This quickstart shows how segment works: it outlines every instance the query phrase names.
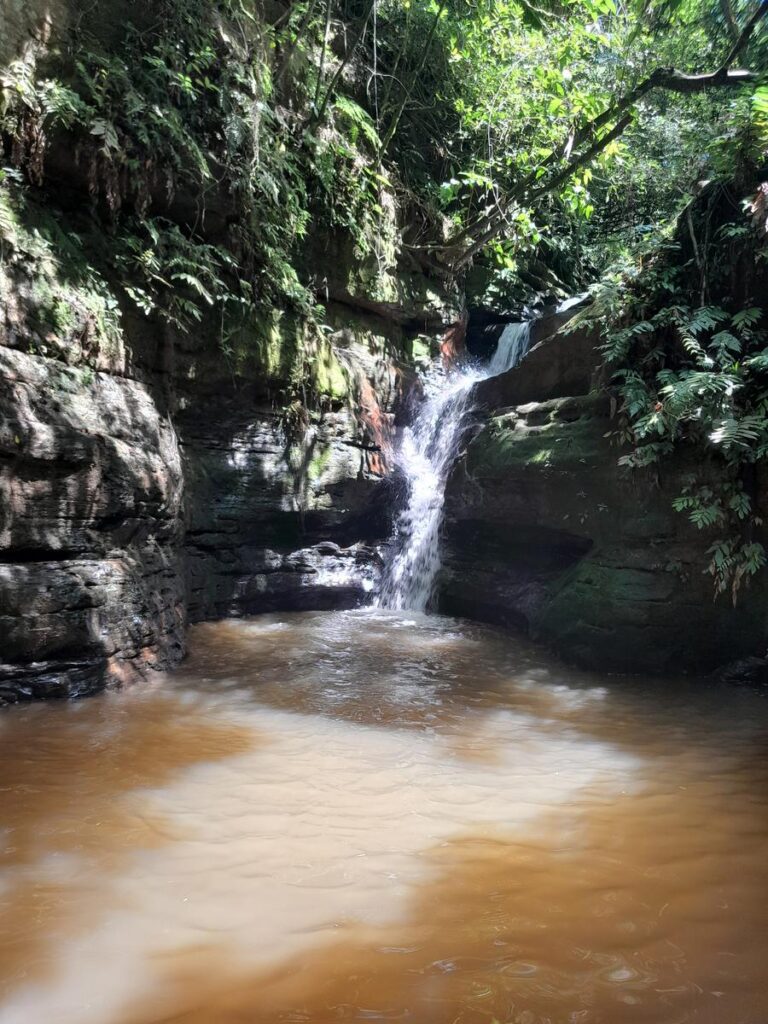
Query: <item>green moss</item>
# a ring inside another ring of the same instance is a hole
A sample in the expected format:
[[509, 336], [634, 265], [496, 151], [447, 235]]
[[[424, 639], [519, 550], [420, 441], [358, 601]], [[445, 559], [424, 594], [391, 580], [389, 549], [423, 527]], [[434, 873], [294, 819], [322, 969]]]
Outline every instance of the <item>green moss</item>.
[[587, 417], [568, 423], [551, 420], [540, 427], [530, 428], [513, 413], [494, 418], [472, 443], [468, 456], [468, 469], [474, 475], [493, 477], [506, 474], [513, 468], [546, 464], [554, 470], [584, 469], [606, 455], [607, 443], [603, 437], [605, 422]]
[[542, 623], [549, 630], [558, 630], [565, 622], [572, 623], [574, 619], [573, 608], [580, 608], [580, 617], [584, 622], [609, 620], [612, 615], [626, 620], [628, 610], [644, 619], [643, 606], [670, 599], [677, 585], [677, 579], [672, 575], [625, 567], [606, 565], [587, 559], [579, 564], [565, 586], [559, 592], [548, 607]]
[[551, 463], [554, 453], [554, 449], [550, 448], [542, 448], [535, 454], [531, 460], [532, 463], [544, 463], [546, 464]]
[[[253, 310], [238, 310], [237, 315], [226, 321], [220, 345], [234, 373], [239, 374], [256, 373], [268, 386], [277, 390], [295, 391], [301, 380], [305, 340], [304, 329], [295, 319], [276, 310], [262, 311], [258, 314]], [[217, 337], [217, 325], [211, 320], [210, 335]]]
[[275, 315], [268, 324], [263, 341], [259, 348], [259, 355], [262, 368], [267, 378], [274, 380], [287, 379], [292, 376], [298, 356], [299, 347], [295, 333], [290, 330], [285, 331], [285, 325], [280, 323], [279, 317]]
[[330, 342], [325, 339], [320, 339], [317, 344], [317, 353], [311, 365], [311, 380], [313, 389], [317, 394], [327, 396], [336, 401], [342, 401], [350, 396], [350, 383], [347, 372], [340, 362]]
[[[650, 665], [658, 670], [664, 669], [670, 646], [674, 649], [674, 638], [667, 633], [676, 626], [669, 621], [668, 610], [678, 584], [677, 578], [670, 573], [659, 573], [601, 563], [588, 557], [557, 583], [552, 598], [532, 624], [534, 634], [554, 645], [567, 656], [588, 664], [598, 660], [612, 670], [634, 671], [638, 665]], [[614, 632], [621, 637], [620, 643], [612, 643], [610, 637]], [[649, 651], [649, 643], [657, 645]]]
[[423, 335], [419, 335], [408, 340], [406, 344], [407, 354], [410, 362], [414, 364], [422, 364], [430, 362], [437, 354], [437, 346], [436, 339], [431, 339]]
[[307, 468], [307, 477], [309, 481], [314, 483], [322, 477], [330, 463], [332, 452], [330, 446], [325, 446], [318, 451], [314, 452]]

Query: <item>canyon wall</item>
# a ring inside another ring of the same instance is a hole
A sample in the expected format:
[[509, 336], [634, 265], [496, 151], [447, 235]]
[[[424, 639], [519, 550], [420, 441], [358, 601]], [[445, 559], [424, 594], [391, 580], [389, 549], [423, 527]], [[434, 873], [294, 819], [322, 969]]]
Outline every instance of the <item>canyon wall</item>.
[[[734, 607], [728, 594], [715, 599], [712, 576], [706, 571], [711, 534], [699, 530], [671, 505], [689, 474], [706, 470], [699, 455], [680, 452], [657, 467], [635, 471], [620, 466], [609, 397], [598, 381], [600, 361], [596, 338], [586, 330], [557, 334], [562, 322], [554, 316], [537, 323], [536, 345], [519, 368], [482, 382], [475, 390], [482, 420], [448, 482], [439, 604], [443, 611], [526, 630], [572, 661], [584, 666], [620, 672], [710, 671], [733, 659], [763, 654], [768, 646], [768, 592], [759, 578]], [[757, 507], [768, 510], [767, 480], [758, 479]]]
[[[257, 294], [271, 268], [253, 260], [248, 278], [232, 255], [253, 249], [264, 224], [243, 218], [242, 180], [208, 177], [200, 188], [174, 165], [153, 164], [123, 123], [125, 164], [111, 165], [102, 120], [49, 132], [44, 92], [18, 101], [27, 83], [52, 61], [66, 79], [72, 68], [63, 33], [85, 24], [118, 62], [124, 22], [152, 25], [152, 3], [102, 0], [86, 9], [68, 0], [0, 0], [0, 66], [24, 63], [3, 85], [0, 112], [20, 101], [16, 123], [1, 139], [12, 172], [0, 171], [0, 700], [84, 694], [179, 662], [188, 622], [283, 609], [349, 607], [366, 601], [380, 574], [381, 549], [400, 497], [392, 459], [393, 433], [416, 393], [415, 364], [442, 350], [446, 362], [461, 360], [467, 326], [458, 288], [437, 284], [413, 258], [408, 231], [438, 231], [398, 204], [409, 200], [379, 176], [373, 243], [362, 253], [360, 224], [305, 229], [291, 267], [305, 310], [264, 302], [233, 338], [203, 299], [186, 331], [148, 300], [141, 260], [152, 260], [151, 229], [196, 246], [190, 263], [202, 252]], [[544, 318], [535, 326], [533, 351], [519, 368], [477, 387], [478, 427], [448, 481], [438, 606], [447, 612], [526, 629], [575, 662], [620, 671], [707, 669], [739, 655], [765, 652], [765, 595], [758, 585], [737, 609], [714, 599], [705, 556], [709, 541], [670, 506], [689, 467], [684, 454], [655, 473], [620, 470], [612, 443], [609, 401], [597, 382], [598, 353], [589, 334], [559, 335], [557, 318]], [[205, 285], [185, 271], [176, 290], [189, 301]], [[145, 156], [142, 187], [133, 188], [137, 151]], [[120, 228], [128, 235], [130, 260], [116, 242]], [[758, 505], [765, 510], [764, 480], [758, 476]], [[287, 255], [277, 247], [273, 259], [284, 271]]]
[[[277, 609], [352, 606], [366, 599], [380, 572], [378, 546], [391, 529], [392, 430], [414, 383], [413, 364], [460, 314], [456, 295], [447, 293], [400, 256], [406, 219], [389, 193], [383, 193], [374, 246], [361, 253], [360, 227], [309, 225], [291, 265], [273, 240], [275, 275], [257, 261], [241, 272], [236, 256], [276, 227], [244, 218], [241, 181], [210, 158], [216, 175], [187, 166], [198, 135], [212, 149], [216, 140], [197, 126], [195, 108], [171, 102], [165, 112], [192, 141], [180, 162], [173, 151], [149, 152], [141, 141], [141, 114], [104, 107], [125, 147], [113, 162], [101, 120], [79, 125], [49, 115], [46, 96], [65, 96], [79, 46], [104, 68], [104, 83], [120, 74], [126, 33], [157, 27], [153, 3], [102, 0], [85, 8], [68, 0], [0, 1], [0, 115], [13, 111], [0, 136], [7, 169], [0, 171], [0, 700], [84, 694], [180, 660], [187, 622]], [[159, 230], [174, 247], [153, 279], [180, 270], [164, 299], [186, 303], [186, 328], [150, 297], [142, 268]], [[252, 18], [248, 45], [214, 17], [211, 39], [247, 72], [261, 57], [262, 34]], [[256, 300], [232, 330], [209, 293], [211, 279], [238, 267], [227, 298], [237, 300], [246, 286]], [[299, 296], [294, 306], [262, 299], [263, 282], [283, 277]], [[190, 45], [182, 18], [178, 46]]]
[[[4, 301], [0, 335], [0, 695], [6, 699], [83, 694], [151, 669], [169, 667], [183, 655], [186, 622], [279, 609], [351, 606], [363, 601], [377, 580], [380, 558], [376, 547], [391, 531], [391, 443], [394, 420], [412, 385], [409, 343], [398, 324], [345, 308], [329, 310], [339, 327], [317, 355], [320, 396], [313, 408], [284, 400], [279, 366], [231, 366], [202, 330], [197, 337], [184, 336], [125, 311], [118, 343], [84, 366], [75, 355], [83, 343], [84, 325], [76, 314], [68, 333], [41, 325], [36, 281], [15, 276], [0, 283]], [[297, 339], [276, 333], [270, 354], [279, 360]]]

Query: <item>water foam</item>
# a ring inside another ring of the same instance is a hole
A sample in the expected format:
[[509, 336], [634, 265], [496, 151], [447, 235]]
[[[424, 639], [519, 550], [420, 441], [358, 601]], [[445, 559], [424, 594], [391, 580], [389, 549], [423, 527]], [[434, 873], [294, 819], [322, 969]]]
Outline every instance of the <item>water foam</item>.
[[408, 483], [408, 500], [396, 523], [393, 555], [384, 572], [377, 602], [384, 608], [423, 610], [430, 604], [440, 566], [440, 534], [448, 476], [457, 457], [471, 419], [473, 386], [480, 380], [497, 375], [517, 366], [528, 352], [531, 335], [531, 322], [507, 324], [502, 333], [494, 356], [485, 369], [463, 369], [450, 374], [434, 371], [426, 380], [427, 397], [411, 427], [405, 429], [398, 457], [398, 464]]

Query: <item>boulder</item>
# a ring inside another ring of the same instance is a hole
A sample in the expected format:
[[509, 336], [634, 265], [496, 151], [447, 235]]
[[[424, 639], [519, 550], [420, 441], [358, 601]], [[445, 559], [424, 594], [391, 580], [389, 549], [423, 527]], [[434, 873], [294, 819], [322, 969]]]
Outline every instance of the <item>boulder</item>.
[[532, 328], [532, 345], [527, 356], [516, 368], [479, 382], [474, 391], [477, 406], [491, 410], [562, 397], [588, 394], [593, 385], [600, 366], [599, 338], [594, 328], [577, 328], [572, 331], [562, 331], [572, 313], [554, 315], [535, 321]]
[[732, 685], [741, 685], [757, 687], [768, 687], [768, 658], [751, 656], [728, 664], [716, 673], [719, 681]]
[[682, 478], [695, 467], [683, 454], [657, 470], [631, 471], [618, 467], [618, 453], [608, 436], [611, 426], [607, 396], [578, 396], [525, 404], [492, 416], [471, 442], [452, 473], [447, 490], [439, 606], [443, 611], [525, 628], [576, 664], [610, 671], [662, 673], [703, 670], [767, 647], [764, 584], [748, 593], [736, 609], [727, 597], [714, 601], [711, 577], [705, 572], [709, 539], [671, 508]]

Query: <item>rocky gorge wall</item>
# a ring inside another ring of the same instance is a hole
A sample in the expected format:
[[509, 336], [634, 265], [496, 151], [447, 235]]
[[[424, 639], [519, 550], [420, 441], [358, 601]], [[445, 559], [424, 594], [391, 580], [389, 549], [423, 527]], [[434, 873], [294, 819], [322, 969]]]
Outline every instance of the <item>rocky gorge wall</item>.
[[[608, 394], [596, 384], [601, 355], [590, 332], [556, 333], [563, 321], [553, 317], [537, 322], [534, 347], [520, 367], [476, 386], [476, 402], [485, 415], [448, 481], [439, 596], [440, 610], [526, 630], [575, 663], [609, 671], [667, 673], [711, 670], [737, 658], [763, 655], [768, 645], [768, 593], [760, 579], [734, 608], [728, 596], [714, 600], [712, 578], [706, 571], [710, 539], [671, 506], [689, 473], [702, 471], [701, 457], [680, 453], [657, 470], [630, 470], [619, 467]], [[758, 481], [758, 508], [768, 507], [765, 477]]]
[[[279, 364], [230, 365], [203, 332], [185, 336], [125, 310], [118, 342], [93, 354], [94, 367], [78, 361], [85, 331], [76, 315], [68, 333], [41, 332], [33, 282], [18, 275], [0, 288], [5, 299], [0, 330], [0, 698], [82, 695], [175, 664], [183, 655], [186, 626], [192, 621], [287, 609], [347, 607], [365, 602], [380, 573], [379, 544], [388, 537], [397, 494], [391, 477], [393, 433], [413, 392], [413, 337], [398, 323], [344, 304], [328, 306], [336, 330], [316, 356], [321, 393], [314, 409], [279, 398], [280, 358], [288, 362], [296, 337], [276, 333], [271, 355]], [[620, 672], [708, 670], [740, 656], [762, 653], [767, 642], [764, 592], [758, 586], [738, 608], [713, 599], [711, 578], [704, 573], [706, 540], [671, 505], [690, 466], [682, 456], [658, 474], [620, 469], [612, 443], [609, 398], [594, 385], [600, 357], [588, 332], [558, 335], [556, 318], [537, 322], [533, 349], [519, 368], [477, 385], [478, 426], [447, 483], [439, 610], [526, 630], [575, 663]], [[437, 329], [436, 300], [425, 311], [425, 328]], [[446, 324], [455, 312], [446, 304], [442, 313]]]
[[0, 333], [0, 693], [4, 699], [83, 694], [180, 660], [187, 622], [277, 609], [351, 606], [363, 601], [377, 578], [380, 560], [374, 545], [390, 533], [388, 485], [392, 423], [413, 379], [403, 368], [408, 353], [398, 329], [383, 321], [357, 320], [331, 337], [325, 353], [325, 396], [316, 410], [277, 402], [262, 373], [234, 372], [204, 338], [195, 342], [127, 316], [120, 351], [103, 360], [99, 369], [67, 364], [60, 354], [72, 351], [75, 339], [41, 339], [31, 326], [17, 288], [17, 303], [5, 303]]
[[[214, 259], [201, 272], [210, 289], [210, 266], [233, 266], [247, 230], [239, 186], [212, 175], [204, 180], [174, 162], [176, 153], [146, 153], [142, 166], [117, 172], [89, 129], [52, 128], [45, 112], [46, 74], [70, 82], [75, 43], [83, 30], [113, 75], [123, 49], [120, 31], [151, 29], [157, 20], [153, 3], [104, 0], [84, 8], [71, 0], [0, 1], [0, 115], [17, 104], [15, 119], [0, 135], [0, 148], [9, 167], [0, 170], [0, 700], [80, 694], [174, 664], [183, 656], [186, 625], [192, 621], [278, 609], [353, 605], [365, 599], [380, 571], [376, 545], [390, 533], [391, 430], [413, 384], [413, 359], [458, 316], [457, 299], [399, 257], [402, 225], [395, 201], [384, 194], [375, 247], [360, 255], [360, 228], [308, 230], [295, 260], [306, 305], [314, 296], [323, 308], [314, 316], [265, 302], [225, 339], [223, 306], [208, 314], [202, 298], [186, 329], [131, 299], [132, 286], [147, 288], [140, 267], [158, 227], [177, 245], [158, 277], [180, 257], [184, 272], [175, 287], [188, 307], [208, 291], [196, 274], [195, 260]], [[247, 61], [232, 34], [217, 23], [212, 37], [235, 59]], [[192, 132], [195, 112], [179, 104], [165, 112]], [[122, 230], [147, 247], [127, 257], [115, 240]], [[126, 139], [137, 132], [123, 109], [109, 112]], [[253, 54], [261, 53], [258, 21], [251, 21]], [[142, 188], [132, 189], [131, 179], [151, 165]]]
[[[352, 230], [309, 231], [296, 260], [297, 278], [325, 311], [314, 329], [278, 307], [230, 345], [214, 316], [205, 316], [186, 333], [128, 301], [131, 278], [117, 272], [113, 238], [119, 217], [153, 217], [202, 245], [224, 246], [231, 257], [242, 223], [237, 189], [207, 182], [203, 199], [183, 176], [170, 188], [158, 166], [139, 195], [110, 196], [97, 190], [104, 153], [85, 158], [69, 130], [44, 139], [39, 118], [21, 122], [28, 151], [7, 181], [0, 172], [0, 700], [82, 694], [179, 662], [188, 622], [283, 609], [350, 606], [366, 601], [380, 573], [379, 544], [388, 537], [397, 488], [391, 473], [393, 430], [407, 415], [415, 362], [441, 344], [445, 362], [461, 361], [467, 328], [460, 294], [435, 285], [407, 254], [407, 219], [387, 190], [381, 191], [374, 251], [362, 258]], [[667, 463], [659, 476], [621, 471], [611, 442], [610, 404], [595, 386], [598, 355], [589, 334], [557, 335], [558, 321], [544, 317], [534, 327], [534, 348], [520, 368], [480, 384], [475, 395], [484, 415], [448, 483], [438, 604], [446, 612], [526, 629], [572, 660], [618, 672], [702, 669], [767, 648], [765, 596], [758, 586], [737, 609], [713, 599], [703, 538], [670, 505], [690, 467], [683, 457]], [[21, 57], [34, 71], [73, 19], [90, 18], [114, 55], [125, 18], [152, 20], [152, 4], [104, 0], [86, 10], [70, 0], [0, 1], [0, 66]], [[2, 141], [12, 156], [19, 138]]]
[[184, 527], [182, 516], [182, 459], [179, 441], [168, 415], [156, 401], [151, 388], [130, 377], [98, 372], [86, 386], [79, 372], [55, 360], [4, 346], [0, 347], [0, 694], [6, 699], [86, 693], [133, 675], [140, 668], [173, 664], [181, 656], [186, 617], [184, 576], [181, 555]]

